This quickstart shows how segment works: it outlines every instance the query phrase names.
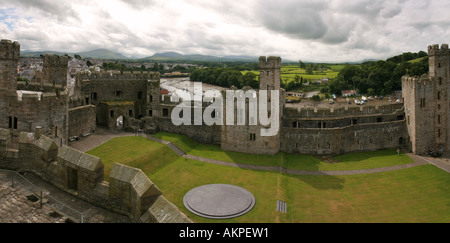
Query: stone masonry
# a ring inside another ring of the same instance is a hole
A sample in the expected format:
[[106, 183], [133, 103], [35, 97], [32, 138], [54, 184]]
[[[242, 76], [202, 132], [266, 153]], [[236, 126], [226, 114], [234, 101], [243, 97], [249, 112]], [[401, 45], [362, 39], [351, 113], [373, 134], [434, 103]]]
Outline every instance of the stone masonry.
[[450, 107], [450, 101], [449, 97], [450, 91], [450, 52], [447, 44], [443, 44], [440, 48], [439, 45], [432, 45], [428, 47], [430, 70], [429, 74], [418, 77], [412, 77], [406, 76], [402, 78], [403, 95], [405, 98], [405, 111], [406, 115], [408, 132], [410, 137], [409, 143], [413, 152], [417, 154], [424, 154], [430, 151], [437, 151], [444, 152], [450, 150], [450, 117], [448, 114]]

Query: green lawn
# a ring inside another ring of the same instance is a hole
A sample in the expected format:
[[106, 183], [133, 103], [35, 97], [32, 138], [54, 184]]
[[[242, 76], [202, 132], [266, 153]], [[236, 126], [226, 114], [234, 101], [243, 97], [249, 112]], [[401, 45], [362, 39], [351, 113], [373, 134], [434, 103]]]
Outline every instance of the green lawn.
[[102, 145], [87, 152], [89, 154], [97, 156], [101, 158], [104, 164], [105, 180], [108, 181], [110, 171], [111, 171], [115, 163], [119, 163], [142, 169], [145, 171], [156, 171], [163, 164], [165, 165], [179, 158], [171, 149], [169, 149], [166, 145], [156, 142], [147, 139], [139, 136], [132, 136], [130, 137], [125, 137], [115, 138]]
[[331, 164], [323, 161], [315, 156], [298, 154], [290, 154], [281, 152], [273, 156], [249, 154], [222, 150], [218, 145], [201, 144], [183, 135], [168, 133], [159, 132], [153, 136], [173, 143], [187, 153], [193, 155], [218, 160], [242, 164], [246, 164], [284, 167], [289, 169], [306, 170], [347, 170], [366, 169], [393, 166], [403, 164], [413, 163], [414, 162], [411, 158], [404, 154], [398, 156], [395, 149], [389, 150], [384, 150], [366, 153], [354, 153], [342, 155], [335, 158], [340, 163]]
[[[196, 222], [205, 223], [222, 222], [251, 223], [262, 223], [283, 222], [287, 223], [312, 222], [450, 222], [450, 175], [432, 165], [424, 165], [402, 170], [362, 175], [332, 176], [298, 176], [282, 174], [277, 172], [257, 171], [205, 163], [180, 157], [163, 145], [140, 137], [125, 137], [114, 139], [88, 152], [101, 158], [106, 168], [111, 168], [114, 161], [142, 169], [163, 192], [166, 198], [177, 206]], [[214, 183], [224, 183], [240, 186], [250, 191], [255, 196], [256, 204], [253, 210], [240, 217], [224, 220], [215, 220], [199, 217], [187, 211], [183, 204], [183, 197], [190, 190], [198, 186]], [[350, 163], [356, 163], [358, 158], [362, 164], [369, 163], [374, 159], [371, 153], [358, 153], [351, 156], [337, 157]], [[284, 200], [288, 206], [286, 214], [276, 212], [276, 200]], [[386, 152], [388, 157], [394, 157]]]
[[[269, 223], [280, 222], [284, 223], [321, 222], [450, 222], [450, 190], [448, 186], [450, 175], [431, 165], [426, 165], [398, 171], [362, 175], [340, 176], [294, 176], [271, 172], [254, 171], [208, 164], [181, 158], [149, 176], [164, 193], [167, 198], [181, 209], [196, 222], [203, 223], [229, 222], [234, 223]], [[247, 214], [238, 218], [223, 220], [215, 220], [199, 217], [187, 211], [183, 204], [183, 197], [190, 190], [200, 185], [222, 183], [240, 186], [250, 191], [255, 196], [256, 202], [255, 208]], [[276, 212], [276, 200], [284, 200], [288, 206], [286, 214]]]

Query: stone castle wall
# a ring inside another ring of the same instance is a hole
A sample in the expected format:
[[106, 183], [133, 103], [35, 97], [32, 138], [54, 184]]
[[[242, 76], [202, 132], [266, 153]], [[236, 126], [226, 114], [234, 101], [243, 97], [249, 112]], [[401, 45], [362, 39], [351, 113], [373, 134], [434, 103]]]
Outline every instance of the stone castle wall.
[[18, 136], [20, 132], [25, 132], [34, 131], [34, 127], [41, 126], [43, 130], [42, 133], [55, 141], [58, 145], [67, 144], [68, 134], [68, 111], [67, 100], [68, 96], [66, 91], [21, 93], [11, 93], [0, 98], [0, 109], [3, 113], [0, 119], [0, 127], [10, 129], [13, 137], [13, 140], [17, 142]]
[[432, 81], [429, 76], [422, 76], [421, 78], [409, 77], [402, 77], [402, 90], [404, 97], [406, 118], [407, 122], [407, 129], [409, 134], [412, 151], [417, 154], [424, 154], [430, 150], [434, 150], [434, 142], [435, 138], [434, 133], [435, 128], [434, 115], [434, 107], [433, 103], [434, 97], [434, 89]]
[[[234, 107], [235, 125], [231, 125], [227, 124], [221, 127], [221, 148], [225, 150], [232, 151], [256, 154], [261, 154], [274, 155], [280, 151], [280, 145], [281, 141], [280, 132], [272, 136], [263, 136], [265, 132], [260, 131], [270, 127], [261, 125], [258, 117], [257, 125], [249, 125], [248, 116], [248, 110], [251, 109], [247, 103], [246, 107], [245, 116], [236, 113], [243, 113], [244, 111], [237, 109], [237, 105], [235, 102]], [[275, 97], [271, 97], [271, 91], [279, 91], [278, 108], [278, 121], [282, 122], [283, 110], [285, 103], [284, 90], [280, 89], [281, 69], [281, 57], [262, 57], [259, 58], [260, 76], [260, 91], [263, 90], [267, 91], [267, 97], [268, 101], [267, 106], [267, 112], [271, 118], [276, 112], [271, 110], [271, 105]], [[246, 117], [245, 125], [240, 125], [236, 122], [238, 117]], [[258, 110], [257, 115], [262, 111], [256, 106]], [[281, 130], [281, 124], [279, 124], [278, 132]], [[227, 111], [226, 113], [225, 111], [224, 118], [226, 120]], [[274, 126], [277, 124], [270, 124], [270, 126]], [[227, 98], [224, 95], [224, 102]], [[258, 93], [257, 97], [261, 98]], [[246, 99], [248, 104], [249, 99]]]
[[348, 107], [340, 109], [311, 109], [311, 108], [299, 110], [292, 108], [285, 109], [283, 120], [281, 138], [281, 151], [292, 153], [301, 153], [321, 155], [336, 155], [349, 152], [362, 151], [370, 151], [391, 148], [407, 148], [408, 135], [405, 124], [405, 116], [402, 104], [392, 104], [380, 106]]
[[78, 137], [86, 135], [94, 132], [96, 128], [96, 107], [92, 105], [85, 106], [80, 106], [75, 108], [69, 109], [68, 113], [70, 118], [68, 123], [69, 137]]
[[410, 137], [410, 143], [413, 152], [417, 154], [425, 154], [429, 151], [438, 151], [442, 152], [450, 150], [450, 117], [447, 112], [450, 108], [449, 98], [450, 90], [450, 53], [448, 45], [444, 44], [439, 47], [439, 45], [430, 45], [428, 48], [430, 70], [428, 74], [420, 77], [412, 77], [406, 76], [402, 78], [402, 90], [404, 99], [408, 133]]
[[45, 55], [43, 63], [43, 67], [42, 74], [44, 83], [55, 85], [59, 85], [63, 87], [67, 87], [68, 64], [68, 56], [49, 55]]
[[336, 128], [283, 128], [281, 134], [281, 151], [292, 153], [297, 153], [319, 155], [337, 155], [345, 153], [354, 152], [372, 151], [391, 148], [406, 148], [407, 134], [404, 120], [392, 122], [371, 123], [352, 125]]
[[42, 127], [42, 133], [55, 141], [59, 145], [67, 144], [68, 136], [68, 108], [67, 103], [68, 97], [68, 93], [65, 88], [67, 80], [67, 58], [46, 55], [43, 61], [47, 63], [44, 68], [48, 78], [52, 78], [44, 84], [34, 83], [27, 84], [22, 82], [17, 82], [17, 70], [20, 53], [20, 47], [19, 43], [6, 40], [2, 40], [0, 44], [0, 110], [2, 113], [0, 117], [0, 127], [10, 129], [11, 133], [11, 138], [14, 143], [18, 141], [20, 132], [28, 132], [33, 131], [36, 126]]
[[116, 163], [111, 171], [108, 182], [104, 182], [104, 166], [100, 158], [81, 152], [66, 146], [59, 147], [52, 139], [40, 134], [41, 129], [36, 127], [36, 133], [21, 132], [17, 151], [10, 148], [11, 142], [9, 129], [0, 129], [0, 168], [4, 168], [31, 172], [39, 176], [48, 182], [65, 191], [93, 204], [130, 217], [134, 222], [161, 223], [188, 223], [193, 222], [165, 198], [156, 186], [141, 170]]

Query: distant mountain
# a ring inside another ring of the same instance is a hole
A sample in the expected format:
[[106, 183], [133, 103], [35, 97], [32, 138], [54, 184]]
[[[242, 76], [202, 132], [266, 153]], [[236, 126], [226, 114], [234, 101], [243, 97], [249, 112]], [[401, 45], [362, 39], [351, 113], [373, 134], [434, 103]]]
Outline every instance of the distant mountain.
[[47, 54], [54, 55], [64, 55], [67, 53], [63, 53], [54, 51], [21, 51], [20, 56], [23, 57], [41, 57], [39, 56]]
[[104, 59], [129, 59], [129, 58], [119, 53], [117, 53], [104, 49], [98, 49], [90, 51], [75, 53], [60, 52], [54, 51], [21, 51], [21, 56], [24, 57], [39, 57], [42, 55], [50, 54], [53, 55], [68, 55], [72, 57], [74, 57], [75, 54], [79, 55], [83, 58]]
[[252, 56], [238, 55], [228, 55], [230, 56], [225, 56], [222, 58], [233, 59], [237, 59], [241, 60], [243, 59], [252, 60], [259, 60], [259, 57]]
[[240, 55], [230, 56], [224, 56], [222, 57], [209, 55], [195, 54], [183, 55], [179, 53], [175, 52], [166, 52], [164, 53], [157, 53], [152, 56], [147, 57], [141, 59], [149, 61], [166, 61], [181, 62], [179, 61], [188, 62], [259, 62], [259, 57], [244, 56]]
[[162, 53], [156, 53], [151, 57], [161, 57], [176, 58], [182, 57], [184, 55], [174, 52], [166, 52]]
[[76, 53], [79, 55], [84, 58], [106, 59], [127, 59], [129, 58], [119, 53], [114, 52], [104, 49], [97, 49], [91, 51]]

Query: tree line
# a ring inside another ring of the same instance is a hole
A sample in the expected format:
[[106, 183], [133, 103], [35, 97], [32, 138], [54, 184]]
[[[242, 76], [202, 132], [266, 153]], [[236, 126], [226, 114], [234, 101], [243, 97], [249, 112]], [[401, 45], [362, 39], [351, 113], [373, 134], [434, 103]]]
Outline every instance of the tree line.
[[241, 89], [246, 86], [249, 86], [254, 89], [259, 89], [259, 83], [258, 76], [252, 72], [248, 72], [244, 75], [239, 71], [235, 69], [229, 68], [201, 68], [193, 71], [190, 75], [190, 80], [192, 81], [201, 82], [213, 85], [224, 87], [229, 87], [234, 86], [239, 89]]
[[153, 63], [150, 67], [146, 67], [143, 63], [141, 66], [130, 67], [125, 64], [110, 62], [103, 62], [101, 67], [105, 70], [109, 70], [128, 71], [148, 71], [159, 72], [163, 74], [166, 73], [176, 71], [184, 72], [188, 73], [193, 71], [196, 68], [192, 66], [186, 67], [179, 65], [173, 65], [168, 69], [164, 69], [164, 64]]
[[[429, 67], [428, 58], [425, 52], [420, 52], [418, 53], [405, 53], [401, 55], [389, 58], [385, 61], [380, 60], [380, 61], [367, 62], [360, 65], [350, 65], [343, 68], [335, 79], [331, 80], [329, 88], [330, 92], [336, 94], [340, 94], [342, 90], [346, 90], [355, 89], [358, 93], [372, 95], [387, 95], [402, 88], [401, 79], [403, 75], [418, 76], [428, 73]], [[422, 57], [421, 61], [411, 62], [408, 61]]]

